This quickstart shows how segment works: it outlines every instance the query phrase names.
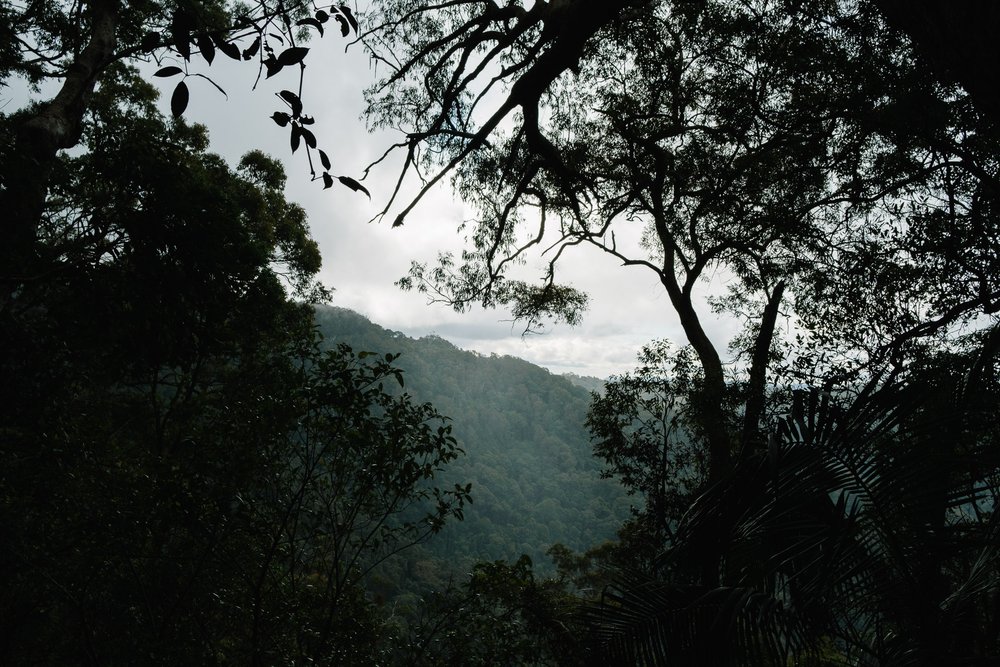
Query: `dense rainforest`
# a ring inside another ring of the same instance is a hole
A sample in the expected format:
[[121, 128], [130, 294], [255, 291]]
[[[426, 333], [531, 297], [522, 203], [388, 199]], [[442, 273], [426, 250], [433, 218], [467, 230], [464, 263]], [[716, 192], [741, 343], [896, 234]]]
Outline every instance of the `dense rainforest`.
[[630, 500], [616, 482], [600, 479], [601, 463], [593, 457], [585, 422], [591, 395], [567, 379], [515, 357], [483, 356], [459, 349], [442, 338], [431, 335], [415, 340], [381, 327], [350, 311], [322, 306], [317, 310], [317, 326], [326, 344], [346, 343], [356, 350], [392, 350], [400, 356], [393, 363], [404, 372], [405, 390], [415, 401], [429, 402], [451, 419], [452, 431], [465, 453], [448, 466], [447, 476], [472, 484], [474, 504], [465, 510], [465, 518], [422, 547], [444, 567], [438, 576], [469, 571], [476, 561], [515, 560], [527, 554], [538, 571], [552, 573], [546, 551], [555, 543], [580, 552], [614, 538], [617, 529], [628, 516]]
[[[1000, 661], [1000, 285], [1000, 118], [995, 101], [997, 9], [990, 4], [883, 0], [557, 0], [533, 2], [377, 0], [362, 8], [297, 2], [0, 2], [0, 85], [24, 87], [26, 99], [0, 108], [0, 664], [167, 665], [979, 665]], [[652, 341], [638, 352], [638, 365], [591, 394], [516, 358], [476, 356], [433, 336], [415, 342], [332, 307], [305, 210], [284, 195], [288, 177], [370, 198], [394, 226], [413, 223], [428, 194], [447, 183], [469, 212], [456, 229], [463, 250], [416, 258], [399, 285], [462, 311], [474, 305], [503, 308], [530, 331], [583, 318], [591, 296], [562, 281], [566, 264], [600, 254], [655, 279], [684, 339]], [[364, 120], [397, 138], [363, 174], [338, 175], [312, 106], [310, 39], [351, 39], [377, 63]], [[183, 118], [196, 83], [223, 89], [208, 67], [222, 57], [284, 86], [271, 119], [307, 170], [291, 171], [248, 141], [242, 159], [228, 160], [210, 151], [208, 129]], [[719, 317], [743, 326], [729, 342], [709, 335]], [[382, 193], [366, 177], [387, 164], [399, 170]], [[169, 82], [169, 117], [161, 113], [152, 79]]]

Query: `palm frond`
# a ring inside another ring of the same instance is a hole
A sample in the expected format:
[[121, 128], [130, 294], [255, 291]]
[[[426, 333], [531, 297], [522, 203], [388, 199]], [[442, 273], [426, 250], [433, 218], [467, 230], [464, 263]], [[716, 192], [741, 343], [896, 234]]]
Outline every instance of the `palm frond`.
[[782, 664], [791, 656], [804, 654], [808, 648], [808, 637], [796, 614], [772, 597], [747, 587], [726, 587], [710, 589], [696, 586], [676, 586], [620, 574], [616, 584], [605, 591], [600, 602], [588, 607], [585, 613], [585, 622], [598, 648], [599, 661], [612, 664], [657, 665], [763, 665]]
[[[626, 664], [780, 664], [790, 657], [808, 656], [833, 636], [843, 654], [878, 664], [917, 664], [943, 652], [972, 650], [961, 643], [973, 633], [974, 608], [1000, 589], [1000, 519], [969, 519], [969, 508], [987, 498], [991, 513], [993, 496], [987, 481], [1000, 471], [1000, 454], [988, 439], [962, 438], [962, 423], [969, 408], [959, 387], [936, 388], [914, 382], [870, 387], [844, 407], [815, 391], [779, 424], [767, 450], [741, 460], [729, 476], [702, 492], [677, 528], [675, 545], [660, 558], [659, 570], [670, 575], [669, 583], [623, 577], [588, 614], [588, 622], [603, 651]], [[694, 585], [705, 562], [718, 562], [721, 587], [710, 589]]]

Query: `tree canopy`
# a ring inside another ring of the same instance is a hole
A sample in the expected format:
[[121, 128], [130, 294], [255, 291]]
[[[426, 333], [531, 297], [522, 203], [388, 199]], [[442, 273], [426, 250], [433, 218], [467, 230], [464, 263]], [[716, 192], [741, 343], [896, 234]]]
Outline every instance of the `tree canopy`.
[[[402, 171], [382, 214], [402, 225], [427, 192], [447, 180], [476, 213], [459, 228], [465, 251], [414, 264], [401, 284], [463, 309], [472, 303], [508, 307], [531, 328], [581, 318], [589, 297], [559, 278], [570, 253], [594, 252], [655, 276], [684, 331], [686, 345], [650, 344], [637, 371], [613, 378], [592, 402], [587, 425], [605, 472], [638, 500], [617, 541], [582, 552], [551, 545], [557, 577], [543, 580], [529, 557], [473, 565], [467, 579], [447, 581], [427, 563], [390, 560], [478, 508], [500, 513], [491, 500], [470, 509], [471, 484], [443, 475], [463, 451], [446, 417], [410, 396], [395, 356], [320, 342], [313, 310], [328, 294], [316, 280], [321, 258], [302, 209], [284, 198], [285, 170], [253, 149], [234, 166], [208, 151], [207, 130], [182, 118], [195, 81], [222, 88], [207, 69], [217, 56], [248, 63], [263, 77], [299, 74], [271, 117], [293, 152], [304, 149], [312, 180], [368, 193], [356, 179], [335, 176], [314, 132], [303, 86], [307, 35], [362, 33], [350, 7], [307, 3], [0, 3], [0, 81], [56, 82], [57, 94], [0, 116], [0, 373], [0, 662], [111, 664], [601, 663], [606, 664], [969, 664], [1000, 656], [998, 388], [998, 118], [987, 94], [996, 76], [968, 71], [998, 15], [992, 8], [942, 14], [943, 2], [927, 0], [907, 14], [896, 0], [556, 0], [532, 2], [384, 0], [367, 13], [362, 36], [383, 76], [369, 91], [369, 121], [401, 132]], [[509, 481], [508, 493], [554, 517], [549, 480], [573, 461], [547, 438], [542, 456], [496, 447], [544, 470]], [[497, 404], [526, 405], [537, 420], [556, 421], [539, 396], [470, 374]], [[171, 86], [169, 119], [157, 112], [155, 91], [134, 66], [145, 58]], [[494, 420], [499, 441], [526, 439], [537, 426], [510, 409]], [[745, 325], [726, 352], [709, 334], [711, 317], [735, 317]], [[385, 571], [435, 584], [386, 601]], [[543, 274], [526, 280], [523, 264], [539, 256]], [[572, 398], [564, 388], [537, 382], [537, 393]]]
[[[383, 212], [401, 225], [427, 192], [447, 180], [476, 213], [459, 228], [466, 249], [432, 263], [416, 262], [401, 283], [461, 309], [473, 304], [508, 307], [532, 329], [548, 318], [578, 321], [588, 297], [557, 279], [568, 254], [597, 251], [657, 277], [685, 333], [687, 373], [651, 365], [634, 377], [618, 378], [592, 411], [591, 426], [609, 472], [646, 496], [651, 515], [662, 501], [662, 461], [687, 454], [687, 445], [667, 440], [668, 420], [656, 411], [656, 387], [688, 379], [672, 392], [683, 403], [685, 428], [705, 461], [704, 472], [692, 468], [695, 503], [678, 523], [653, 522], [654, 530], [678, 529], [652, 568], [658, 580], [626, 579], [595, 626], [626, 662], [671, 656], [697, 664], [738, 664], [750, 654], [764, 664], [833, 640], [842, 655], [917, 655], [932, 663], [963, 642], [948, 635], [935, 644], [921, 634], [966, 592], [961, 614], [991, 608], [985, 597], [996, 579], [973, 566], [991, 543], [991, 513], [970, 515], [995, 473], [987, 427], [973, 436], [974, 452], [942, 442], [926, 416], [932, 395], [948, 420], [981, 422], [988, 410], [971, 398], [996, 370], [998, 122], [963, 54], [984, 50], [984, 41], [944, 54], [956, 24], [981, 37], [970, 8], [936, 27], [921, 19], [943, 11], [941, 3], [928, 2], [906, 18], [893, 2], [689, 2], [657, 0], [611, 4], [587, 0], [526, 4], [463, 0], [438, 5], [402, 0], [381, 4], [364, 39], [386, 70], [369, 93], [369, 118], [377, 125], [400, 129], [403, 167], [396, 193]], [[730, 345], [731, 364], [706, 329], [712, 316], [737, 317], [746, 326]], [[926, 451], [953, 462], [968, 453], [976, 468], [934, 475]], [[958, 553], [929, 546], [951, 532], [974, 535]], [[849, 547], [862, 552], [845, 573], [822, 559]], [[839, 610], [820, 620], [794, 602], [811, 596]], [[924, 549], [921, 575], [913, 575], [896, 550]], [[541, 256], [546, 267], [534, 282], [525, 280], [521, 264]], [[938, 588], [920, 599], [914, 582], [934, 579]], [[994, 637], [962, 654], [993, 655]], [[419, 178], [416, 196], [400, 202], [409, 177]], [[972, 632], [976, 621], [953, 621], [957, 633]], [[733, 628], [720, 644], [719, 627]]]
[[[316, 281], [321, 259], [302, 208], [285, 200], [282, 165], [258, 151], [249, 151], [234, 168], [209, 151], [206, 129], [159, 115], [155, 89], [127, 65], [108, 65], [82, 119], [82, 150], [55, 157], [30, 257], [31, 275], [16, 277], [0, 302], [0, 536], [0, 574], [6, 585], [0, 604], [0, 662], [15, 664], [269, 664], [306, 661], [331, 665], [372, 664], [384, 650], [381, 616], [365, 588], [365, 577], [378, 563], [440, 531], [445, 522], [461, 518], [471, 487], [442, 481], [442, 470], [462, 453], [446, 420], [433, 407], [388, 389], [404, 377], [391, 356], [356, 353], [345, 346], [321, 350], [313, 326], [313, 307], [328, 292]], [[10, 137], [20, 118], [2, 117], [0, 129]]]
[[[837, 364], [847, 373], [898, 361], [902, 349], [994, 312], [993, 251], [964, 252], [965, 248], [994, 248], [990, 212], [996, 188], [996, 135], [993, 124], [958, 86], [940, 80], [920, 61], [906, 35], [887, 27], [877, 7], [864, 2], [740, 3], [635, 2], [618, 5], [581, 1], [520, 6], [468, 1], [440, 7], [413, 2], [385, 2], [366, 41], [389, 68], [370, 94], [369, 116], [375, 123], [403, 129], [404, 178], [411, 169], [431, 172], [419, 193], [394, 219], [399, 225], [424, 193], [447, 175], [463, 198], [477, 206], [462, 257], [443, 256], [437, 266], [417, 263], [401, 284], [427, 291], [461, 308], [468, 304], [506, 305], [531, 325], [548, 316], [575, 321], [587, 298], [556, 279], [560, 258], [588, 247], [657, 275], [705, 372], [705, 409], [718, 411], [726, 381], [720, 352], [706, 334], [704, 306], [696, 299], [697, 287], [721, 272], [728, 291], [715, 302], [718, 310], [745, 320], [748, 329], [733, 351], [746, 359], [747, 407], [743, 435], [722, 433], [722, 412], [710, 419], [713, 475], [730, 468], [733, 443], [754, 440], [776, 320], [782, 310], [817, 349], [799, 359], [803, 373], [829, 374]], [[533, 250], [548, 258], [547, 269], [534, 285], [508, 275]]]
[[[151, 61], [160, 66], [154, 76], [166, 78], [179, 77], [171, 95], [172, 115], [179, 116], [185, 111], [190, 95], [188, 81], [198, 77], [222, 91], [222, 87], [205, 72], [218, 54], [257, 68], [258, 78], [274, 76], [287, 67], [299, 71], [297, 90], [283, 90], [280, 95], [288, 110], [274, 113], [277, 125], [288, 128], [292, 152], [304, 143], [313, 180], [322, 180], [325, 188], [333, 186], [332, 164], [309, 128], [316, 120], [304, 113], [303, 90], [304, 61], [310, 48], [301, 45], [313, 35], [323, 36], [326, 24], [337, 24], [344, 38], [360, 26], [347, 5], [317, 5], [301, 2], [259, 2], [248, 4], [220, 2], [142, 3], [126, 5], [115, 0], [77, 3], [34, 2], [21, 5], [4, 2], [0, 10], [0, 35], [4, 35], [0, 58], [0, 85], [7, 85], [13, 77], [21, 77], [33, 86], [56, 81], [59, 91], [49, 100], [32, 99], [22, 111], [11, 116], [0, 156], [0, 204], [5, 212], [2, 282], [8, 292], [38, 268], [32, 265], [46, 195], [52, 180], [58, 152], [78, 145], [86, 128], [86, 115], [92, 111], [94, 93], [106, 82], [113, 87], [112, 77], [119, 66]], [[339, 181], [352, 189], [366, 191], [355, 179], [340, 175]]]

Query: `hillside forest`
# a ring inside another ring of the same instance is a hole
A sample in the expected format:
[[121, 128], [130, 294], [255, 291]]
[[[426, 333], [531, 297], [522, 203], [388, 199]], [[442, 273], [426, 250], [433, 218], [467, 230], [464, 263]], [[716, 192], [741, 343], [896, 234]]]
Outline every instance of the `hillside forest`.
[[[992, 3], [883, 0], [373, 0], [360, 6], [282, 0], [0, 1], [0, 665], [812, 665], [982, 665], [1000, 662], [1000, 368], [1000, 51], [1000, 10]], [[496, 307], [532, 332], [580, 323], [592, 297], [563, 280], [571, 263], [610, 256], [623, 276], [652, 276], [683, 336], [646, 343], [633, 370], [600, 380], [558, 376], [518, 359], [463, 351], [435, 335], [414, 340], [338, 307], [304, 208], [285, 197], [289, 178], [371, 202], [378, 222], [398, 228], [447, 188], [469, 214], [454, 230], [463, 250], [414, 258], [397, 285], [455, 310]], [[231, 85], [210, 68], [222, 59], [281, 85], [270, 120], [296, 159], [289, 170], [248, 138], [240, 160], [210, 151], [209, 128], [184, 119], [192, 95]], [[364, 49], [374, 65], [362, 125], [392, 137], [366, 171], [345, 174], [327, 153], [342, 125], [316, 111], [316, 39]], [[719, 320], [739, 325], [730, 341], [710, 335]], [[391, 182], [368, 176], [389, 166]]]

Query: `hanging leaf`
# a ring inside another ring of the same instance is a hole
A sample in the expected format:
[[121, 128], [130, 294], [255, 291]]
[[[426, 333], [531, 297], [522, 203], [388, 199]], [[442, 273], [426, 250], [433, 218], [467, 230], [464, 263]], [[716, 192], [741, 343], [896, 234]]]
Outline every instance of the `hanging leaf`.
[[182, 69], [176, 66], [166, 66], [154, 73], [154, 76], [159, 77], [168, 77], [183, 73]]
[[326, 23], [329, 19], [329, 14], [325, 11], [321, 10], [317, 10], [315, 14], [315, 18], [321, 23]]
[[172, 114], [175, 118], [181, 116], [185, 110], [189, 100], [189, 93], [188, 88], [182, 79], [176, 86], [171, 97], [171, 108]]
[[325, 170], [329, 170], [331, 167], [331, 163], [327, 155], [323, 150], [318, 150], [319, 154], [321, 163]]
[[215, 47], [211, 39], [207, 33], [201, 33], [195, 37], [199, 50], [202, 56], [207, 62], [210, 67], [215, 57]]
[[275, 112], [271, 117], [279, 126], [284, 127], [288, 124], [291, 118], [288, 113], [280, 112]]
[[337, 177], [340, 182], [354, 191], [360, 191], [367, 195], [370, 199], [371, 197], [369, 191], [362, 185], [359, 182], [352, 178], [344, 176]]
[[300, 144], [301, 134], [301, 130], [298, 125], [293, 123], [292, 126], [290, 140], [290, 145], [293, 154], [297, 150]]
[[263, 66], [264, 65], [267, 71], [266, 78], [270, 78], [276, 74], [282, 69], [282, 65], [278, 63], [276, 59], [272, 56], [270, 56], [263, 61]]
[[359, 23], [353, 15], [349, 7], [345, 6], [340, 6], [339, 9], [342, 14], [345, 15], [351, 26], [356, 34], [359, 30]]
[[288, 103], [292, 110], [292, 115], [294, 118], [298, 118], [302, 110], [302, 104], [300, 98], [295, 94], [290, 91], [284, 90], [279, 92], [279, 96]]
[[317, 19], [311, 18], [307, 18], [297, 22], [297, 25], [304, 26], [311, 26], [315, 28], [319, 31], [321, 38], [324, 34], [324, 29], [321, 23]]
[[302, 125], [310, 125], [315, 123], [315, 121], [313, 117], [309, 116], [302, 116], [299, 120]]
[[254, 41], [248, 48], [244, 50], [242, 54], [244, 60], [249, 60], [254, 57], [257, 53], [259, 49], [261, 44], [261, 39], [259, 35]]
[[282, 36], [281, 35], [277, 33], [272, 32], [268, 35], [276, 39], [279, 43], [283, 45], [284, 44], [284, 40]]
[[343, 37], [347, 37], [350, 31], [350, 27], [348, 22], [346, 18], [341, 14], [337, 14], [335, 17], [341, 27], [341, 33]]
[[212, 39], [216, 47], [226, 55], [232, 59], [237, 60], [241, 60], [241, 53], [239, 47], [234, 43], [225, 41], [220, 35], [212, 35]]
[[171, 27], [171, 34], [172, 42], [177, 51], [186, 61], [190, 61], [191, 49], [191, 37], [190, 33], [194, 26], [191, 16], [184, 10], [178, 9], [173, 15]]
[[310, 49], [303, 47], [291, 47], [282, 52], [277, 59], [280, 64], [284, 66], [294, 65], [302, 61]]
[[324, 184], [324, 190], [332, 187], [333, 183], [333, 179], [328, 172], [323, 172], [322, 177]]
[[317, 145], [316, 139], [314, 135], [310, 130], [300, 127], [300, 132], [305, 141], [307, 146], [311, 148], [315, 149]]

